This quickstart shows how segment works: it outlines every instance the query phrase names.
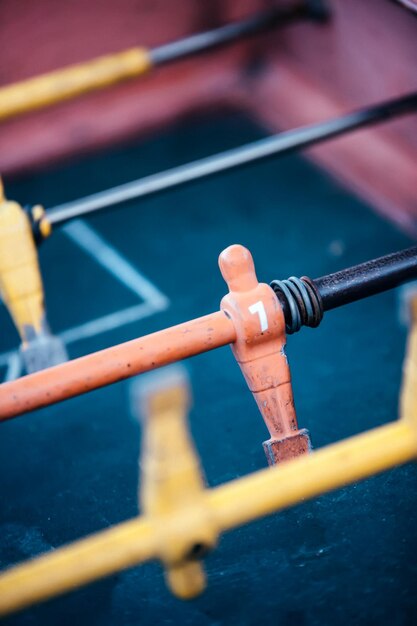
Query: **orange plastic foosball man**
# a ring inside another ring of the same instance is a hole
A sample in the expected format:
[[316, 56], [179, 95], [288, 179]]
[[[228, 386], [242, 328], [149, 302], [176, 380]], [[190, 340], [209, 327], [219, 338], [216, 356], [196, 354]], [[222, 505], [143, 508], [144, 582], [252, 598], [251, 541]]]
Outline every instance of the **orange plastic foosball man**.
[[229, 294], [224, 297], [221, 303], [221, 307], [232, 321], [236, 329], [237, 339], [232, 345], [233, 352], [256, 402], [271, 436], [263, 445], [269, 464], [272, 465], [308, 453], [311, 448], [309, 435], [306, 429], [299, 430], [294, 405], [290, 371], [285, 351], [286, 339], [284, 314], [275, 294], [269, 285], [258, 283], [251, 253], [241, 245], [232, 245], [220, 254], [219, 263], [222, 274], [229, 287]]

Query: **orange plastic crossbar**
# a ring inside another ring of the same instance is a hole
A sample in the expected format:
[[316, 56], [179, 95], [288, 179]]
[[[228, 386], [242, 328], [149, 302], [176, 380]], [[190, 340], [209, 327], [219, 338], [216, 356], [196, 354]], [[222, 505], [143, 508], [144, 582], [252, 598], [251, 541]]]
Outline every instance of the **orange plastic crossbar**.
[[56, 403], [61, 401], [174, 362], [235, 342], [236, 332], [233, 323], [223, 311], [219, 311], [107, 349], [102, 350], [68, 362], [21, 378], [17, 380], [0, 385], [0, 420], [6, 420], [27, 412]]

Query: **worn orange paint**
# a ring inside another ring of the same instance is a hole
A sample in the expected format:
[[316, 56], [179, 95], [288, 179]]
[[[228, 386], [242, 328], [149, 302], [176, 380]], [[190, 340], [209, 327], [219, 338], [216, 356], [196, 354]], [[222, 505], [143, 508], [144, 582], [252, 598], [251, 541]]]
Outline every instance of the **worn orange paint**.
[[247, 249], [239, 245], [233, 245], [221, 253], [219, 261], [221, 272], [231, 292], [222, 299], [221, 307], [232, 320], [236, 330], [237, 340], [232, 346], [233, 352], [257, 404], [272, 438], [264, 443], [264, 449], [270, 465], [310, 452], [310, 447], [308, 431], [298, 429], [293, 397], [290, 371], [285, 352], [286, 337], [283, 311], [272, 289], [266, 284], [258, 283], [252, 257]]

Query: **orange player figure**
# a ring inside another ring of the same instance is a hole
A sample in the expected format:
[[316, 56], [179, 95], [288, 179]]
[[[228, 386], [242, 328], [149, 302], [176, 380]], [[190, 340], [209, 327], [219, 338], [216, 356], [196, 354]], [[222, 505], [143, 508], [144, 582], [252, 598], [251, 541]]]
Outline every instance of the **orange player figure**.
[[229, 343], [257, 403], [271, 436], [263, 445], [270, 465], [310, 452], [309, 433], [304, 429], [298, 429], [294, 406], [290, 373], [285, 352], [286, 339], [284, 314], [274, 291], [267, 284], [258, 284], [251, 254], [244, 246], [234, 245], [222, 252], [218, 263], [231, 292], [223, 298], [220, 311], [184, 323], [77, 359], [0, 386], [0, 421], [95, 389], [225, 345]]
[[272, 465], [308, 453], [311, 449], [310, 437], [307, 429], [298, 429], [293, 397], [290, 371], [285, 351], [286, 339], [284, 314], [273, 290], [266, 284], [258, 282], [251, 253], [241, 245], [232, 245], [222, 252], [219, 258], [220, 269], [230, 291], [221, 301], [221, 308], [232, 321], [235, 327], [237, 338], [231, 346], [234, 354], [262, 415], [271, 436], [263, 445], [269, 464]]

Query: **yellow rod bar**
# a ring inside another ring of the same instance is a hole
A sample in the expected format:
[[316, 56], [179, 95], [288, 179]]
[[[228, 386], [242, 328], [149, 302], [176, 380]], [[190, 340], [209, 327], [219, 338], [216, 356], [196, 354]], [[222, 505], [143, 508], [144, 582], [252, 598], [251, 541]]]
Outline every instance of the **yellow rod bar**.
[[[207, 503], [220, 530], [227, 530], [364, 478], [403, 463], [417, 458], [417, 432], [404, 419], [324, 448], [312, 454], [231, 482], [207, 492]], [[25, 607], [32, 603], [52, 597], [102, 577], [156, 556], [158, 551], [156, 532], [146, 518], [139, 518], [97, 534], [28, 563], [17, 566], [0, 576], [0, 616]]]
[[0, 88], [0, 121], [11, 117], [70, 99], [79, 95], [106, 87], [121, 81], [135, 77], [145, 73], [151, 68], [152, 64], [149, 52], [146, 48], [136, 47], [119, 53], [103, 56], [88, 62], [78, 64]]
[[222, 530], [227, 530], [344, 486], [417, 458], [417, 432], [405, 422], [401, 420], [331, 445], [309, 455], [267, 470], [263, 470], [214, 489], [207, 495], [217, 523]]
[[98, 533], [11, 569], [0, 577], [0, 616], [25, 608], [33, 604], [53, 597], [108, 575], [152, 558], [156, 556], [156, 543], [153, 528], [144, 517], [122, 523], [115, 527]]

